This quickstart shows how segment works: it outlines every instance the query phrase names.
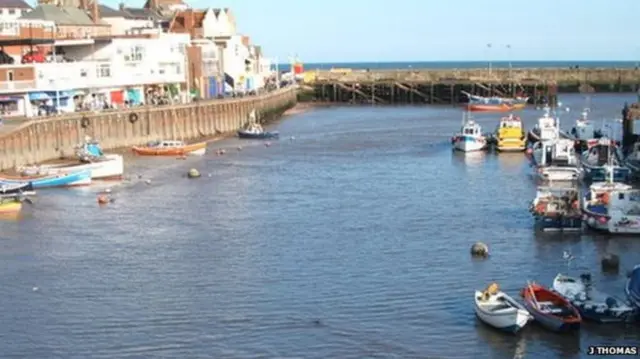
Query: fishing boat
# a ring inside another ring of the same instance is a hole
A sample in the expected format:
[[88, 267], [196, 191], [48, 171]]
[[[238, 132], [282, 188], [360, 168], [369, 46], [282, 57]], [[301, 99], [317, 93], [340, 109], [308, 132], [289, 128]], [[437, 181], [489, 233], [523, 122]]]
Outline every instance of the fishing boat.
[[579, 329], [582, 320], [579, 311], [567, 300], [559, 294], [535, 283], [529, 283], [526, 287], [522, 289], [521, 295], [524, 299], [524, 306], [535, 319], [540, 324], [547, 329], [554, 331], [564, 331], [568, 330]]
[[483, 291], [475, 291], [474, 301], [475, 303], [475, 312], [478, 318], [483, 322], [499, 330], [511, 333], [515, 333], [519, 331], [528, 323], [531, 318], [529, 312], [520, 304], [504, 292], [500, 291], [497, 283], [492, 283]]
[[598, 182], [591, 185], [582, 202], [582, 210], [583, 220], [590, 228], [611, 233], [640, 233], [640, 190], [635, 190], [629, 185], [608, 180], [607, 182]]
[[32, 176], [10, 177], [0, 178], [0, 184], [5, 185], [21, 185], [30, 184], [33, 189], [59, 187], [64, 187], [85, 186], [91, 184], [91, 173], [88, 169], [74, 172], [58, 174], [59, 175]]
[[582, 214], [579, 202], [579, 190], [575, 188], [549, 187], [538, 187], [536, 196], [530, 205], [529, 209], [535, 220], [536, 228], [545, 231], [578, 231], [582, 230]]
[[640, 310], [640, 265], [636, 265], [630, 274], [625, 287], [625, 292], [632, 305], [633, 305]]
[[504, 98], [502, 97], [486, 97], [474, 95], [463, 91], [462, 93], [468, 97], [469, 101], [466, 107], [467, 110], [473, 112], [508, 112], [520, 110], [525, 108], [529, 97]]
[[32, 183], [28, 182], [26, 183], [0, 184], [0, 196], [5, 195], [16, 195], [27, 192], [30, 192], [34, 190]]
[[555, 140], [561, 138], [561, 133], [558, 119], [551, 116], [550, 108], [547, 107], [543, 116], [539, 118], [536, 124], [528, 133], [527, 138], [529, 143], [533, 144], [539, 141]]
[[162, 141], [156, 141], [148, 143], [146, 146], [136, 146], [132, 147], [133, 152], [138, 155], [147, 156], [181, 156], [192, 155], [201, 156], [206, 153], [206, 142], [201, 142], [187, 145], [183, 141], [171, 140], [166, 140]]
[[569, 133], [574, 137], [576, 150], [580, 152], [580, 153], [586, 150], [596, 144], [598, 139], [602, 137], [602, 131], [596, 130], [592, 122], [588, 118], [589, 109], [585, 109], [582, 113], [581, 117], [577, 119], [573, 127]]
[[585, 180], [590, 181], [606, 181], [612, 173], [614, 182], [627, 182], [630, 178], [631, 174], [631, 170], [623, 165], [624, 161], [615, 142], [607, 137], [601, 137], [595, 144], [582, 154], [580, 160]]
[[454, 149], [464, 152], [480, 151], [487, 148], [487, 139], [482, 133], [482, 129], [480, 125], [471, 119], [467, 117], [462, 126], [460, 132], [452, 137], [452, 144]]
[[[568, 139], [554, 139], [556, 140], [537, 141], [531, 150], [531, 161], [536, 170], [536, 176], [543, 181], [576, 181], [580, 179], [581, 175], [581, 171], [577, 157], [575, 152], [575, 148], [572, 141]], [[529, 150], [526, 151], [529, 155]]]
[[496, 150], [502, 152], [515, 152], [524, 151], [526, 147], [526, 138], [521, 119], [517, 116], [511, 114], [502, 118], [501, 119], [497, 128], [493, 136], [494, 138], [492, 142], [495, 143]]
[[237, 132], [238, 137], [244, 139], [274, 139], [279, 137], [279, 133], [277, 131], [269, 132], [265, 131], [262, 126], [258, 123], [257, 114], [254, 108], [249, 115], [248, 121], [244, 128]]
[[624, 166], [630, 169], [632, 177], [636, 178], [640, 178], [640, 142], [636, 142], [633, 146], [631, 151], [624, 160]]
[[552, 289], [570, 301], [573, 306], [578, 309], [582, 318], [602, 323], [627, 322], [634, 320], [636, 315], [636, 310], [621, 299], [601, 292], [593, 287], [590, 274], [586, 273], [577, 278], [559, 274], [555, 277], [553, 282]]

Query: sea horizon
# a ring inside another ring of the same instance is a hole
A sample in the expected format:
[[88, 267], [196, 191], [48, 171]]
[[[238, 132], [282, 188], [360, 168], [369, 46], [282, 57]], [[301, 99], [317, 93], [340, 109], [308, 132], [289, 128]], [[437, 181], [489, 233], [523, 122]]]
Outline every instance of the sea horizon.
[[[318, 62], [302, 63], [305, 70], [326, 70], [334, 68], [367, 69], [375, 70], [406, 69], [453, 69], [458, 68], [462, 69], [483, 68], [488, 68], [490, 64], [492, 68], [500, 69], [515, 68], [573, 68], [577, 66], [579, 68], [638, 68], [639, 61], [593, 61], [589, 60], [559, 61], [510, 61], [500, 60], [498, 61], [410, 61], [386, 62], [375, 62], [371, 61], [359, 62]], [[291, 64], [287, 63], [282, 63], [277, 65], [280, 71], [290, 71]]]

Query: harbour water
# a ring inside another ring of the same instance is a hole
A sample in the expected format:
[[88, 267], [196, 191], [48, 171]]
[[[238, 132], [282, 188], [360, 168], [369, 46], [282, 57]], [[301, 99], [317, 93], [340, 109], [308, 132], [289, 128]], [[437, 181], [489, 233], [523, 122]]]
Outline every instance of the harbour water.
[[[0, 358], [539, 358], [544, 357], [585, 358], [588, 345], [640, 344], [640, 325], [585, 325], [578, 334], [554, 334], [532, 325], [516, 336], [502, 335], [475, 320], [472, 293], [494, 281], [515, 298], [528, 279], [549, 285], [557, 272], [577, 274], [589, 269], [600, 289], [622, 296], [626, 270], [640, 262], [640, 239], [590, 234], [539, 234], [532, 230], [532, 219], [526, 207], [536, 192], [524, 154], [453, 155], [449, 137], [460, 128], [461, 110], [448, 107], [353, 107], [319, 109], [287, 118], [269, 127], [280, 131], [282, 139], [269, 146], [232, 139], [213, 143], [205, 158], [146, 158], [129, 160], [126, 170], [133, 178], [112, 189], [116, 202], [101, 208], [96, 203], [97, 188], [42, 191], [20, 221], [0, 221]], [[592, 98], [592, 119], [619, 118], [622, 103], [636, 98], [632, 95], [599, 95]], [[571, 111], [562, 114], [563, 127], [569, 128], [585, 104], [582, 96], [564, 96], [561, 100]], [[605, 251], [620, 254], [622, 267], [619, 275], [602, 275], [598, 260]], [[488, 243], [492, 255], [486, 260], [470, 259], [469, 248], [475, 240]], [[476, 116], [487, 132], [494, 129], [500, 115]], [[529, 129], [542, 111], [528, 110], [521, 114]], [[204, 177], [191, 180], [184, 175], [189, 168], [198, 168]], [[568, 265], [562, 251], [570, 251], [576, 258]], [[215, 148], [228, 149], [224, 156], [215, 156]]]

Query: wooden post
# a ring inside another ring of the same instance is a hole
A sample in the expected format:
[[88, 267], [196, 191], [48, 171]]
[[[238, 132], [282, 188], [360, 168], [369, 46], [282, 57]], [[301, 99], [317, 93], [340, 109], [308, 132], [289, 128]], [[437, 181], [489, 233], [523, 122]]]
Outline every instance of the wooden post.
[[332, 84], [333, 88], [333, 101], [331, 102], [339, 102], [338, 99], [338, 89], [336, 84], [334, 83]]
[[351, 88], [352, 94], [351, 92], [352, 96], [352, 104], [355, 104], [356, 102], [356, 85], [354, 84], [352, 84]]

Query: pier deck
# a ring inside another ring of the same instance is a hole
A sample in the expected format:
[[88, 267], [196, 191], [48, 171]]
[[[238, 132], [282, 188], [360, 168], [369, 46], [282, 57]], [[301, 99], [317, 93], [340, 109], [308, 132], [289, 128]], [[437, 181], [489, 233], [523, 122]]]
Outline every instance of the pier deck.
[[640, 82], [640, 70], [635, 68], [625, 68], [621, 69], [599, 68], [491, 69], [406, 69], [384, 70], [356, 70], [348, 69], [316, 70], [305, 73], [305, 82], [312, 90], [306, 95], [313, 101], [328, 102], [388, 104], [457, 104], [466, 100], [465, 92], [486, 96], [514, 96], [518, 94], [525, 94], [531, 97], [531, 103], [555, 103], [557, 93], [629, 92], [638, 90]]

